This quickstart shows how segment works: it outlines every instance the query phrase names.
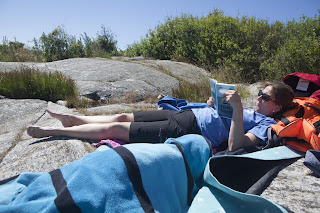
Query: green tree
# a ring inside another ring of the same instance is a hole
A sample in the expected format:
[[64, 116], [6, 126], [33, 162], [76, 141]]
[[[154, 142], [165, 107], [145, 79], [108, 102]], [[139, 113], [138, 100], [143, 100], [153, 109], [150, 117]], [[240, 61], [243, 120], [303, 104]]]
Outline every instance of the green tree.
[[84, 46], [81, 40], [82, 39], [77, 40], [76, 37], [71, 37], [70, 40], [70, 45], [68, 49], [67, 54], [70, 58], [78, 58], [85, 57], [85, 53]]
[[110, 29], [102, 25], [101, 27], [101, 31], [97, 33], [97, 39], [96, 41], [98, 45], [101, 50], [107, 53], [113, 53], [117, 52], [117, 41], [115, 40], [115, 36]]
[[84, 35], [81, 35], [82, 38], [84, 42], [84, 46], [85, 56], [88, 57], [93, 57], [94, 55], [94, 44], [92, 39], [84, 32]]
[[283, 45], [279, 45], [279, 47], [275, 53], [261, 64], [260, 70], [263, 70], [266, 74], [267, 78], [272, 79], [276, 79], [281, 80], [284, 76], [293, 72], [302, 72], [320, 75], [320, 43], [319, 39], [320, 31], [320, 16], [316, 16], [313, 18], [307, 18], [303, 16], [299, 22], [295, 21], [295, 20], [288, 22], [283, 34], [284, 41]]
[[44, 53], [44, 57], [46, 61], [50, 62], [51, 61], [60, 60], [68, 58], [67, 52], [69, 45], [69, 40], [68, 36], [63, 28], [59, 26], [50, 33], [47, 36], [44, 32], [39, 40], [39, 42], [40, 46]]

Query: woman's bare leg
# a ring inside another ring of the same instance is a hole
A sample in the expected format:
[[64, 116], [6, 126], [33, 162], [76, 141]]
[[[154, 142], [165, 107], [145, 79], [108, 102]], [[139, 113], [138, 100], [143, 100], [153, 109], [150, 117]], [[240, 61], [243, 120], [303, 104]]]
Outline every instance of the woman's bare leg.
[[64, 127], [68, 127], [77, 126], [85, 124], [96, 123], [104, 123], [123, 122], [134, 122], [134, 118], [133, 113], [124, 113], [115, 115], [99, 116], [81, 116], [69, 114], [61, 113], [56, 113], [49, 110], [46, 111], [52, 116], [52, 117], [57, 119], [61, 122]]
[[59, 128], [54, 128], [34, 126], [29, 126], [27, 129], [27, 134], [34, 138], [40, 138], [52, 136], [69, 137], [98, 140], [105, 139], [117, 139], [129, 142], [129, 134], [130, 122], [117, 122], [113, 123], [107, 123], [103, 124], [99, 123], [92, 123], [69, 127]]

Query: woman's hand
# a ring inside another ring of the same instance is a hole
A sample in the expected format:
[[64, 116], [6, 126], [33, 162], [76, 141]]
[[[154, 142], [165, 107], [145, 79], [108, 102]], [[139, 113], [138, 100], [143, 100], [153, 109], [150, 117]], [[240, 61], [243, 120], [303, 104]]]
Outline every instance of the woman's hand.
[[213, 97], [209, 97], [208, 101], [207, 99], [207, 104], [211, 107], [215, 106], [214, 105], [214, 98]]
[[233, 110], [242, 110], [242, 105], [241, 98], [237, 91], [235, 90], [228, 90], [223, 94], [222, 101], [226, 101], [232, 106]]

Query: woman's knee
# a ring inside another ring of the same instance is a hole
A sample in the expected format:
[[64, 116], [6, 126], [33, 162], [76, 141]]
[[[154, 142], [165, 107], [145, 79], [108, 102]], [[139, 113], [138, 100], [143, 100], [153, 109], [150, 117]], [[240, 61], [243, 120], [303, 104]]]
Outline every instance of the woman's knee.
[[134, 122], [134, 118], [133, 113], [120, 113], [122, 114], [118, 114], [116, 118], [117, 122]]
[[99, 134], [104, 136], [104, 138], [115, 139], [123, 139], [123, 140], [127, 139], [129, 135], [130, 123], [131, 122], [117, 122], [109, 124], [103, 126], [100, 130]]

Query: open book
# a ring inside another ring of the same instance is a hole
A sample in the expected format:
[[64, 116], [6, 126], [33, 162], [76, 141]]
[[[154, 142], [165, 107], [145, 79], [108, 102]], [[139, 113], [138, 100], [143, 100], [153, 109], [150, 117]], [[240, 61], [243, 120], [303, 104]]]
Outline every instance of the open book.
[[230, 118], [232, 118], [232, 114], [233, 110], [231, 105], [227, 102], [226, 101], [222, 102], [222, 97], [224, 93], [228, 90], [235, 90], [235, 85], [219, 83], [215, 80], [214, 79], [210, 79], [211, 90], [211, 94], [214, 99], [214, 106], [218, 113], [221, 117]]

